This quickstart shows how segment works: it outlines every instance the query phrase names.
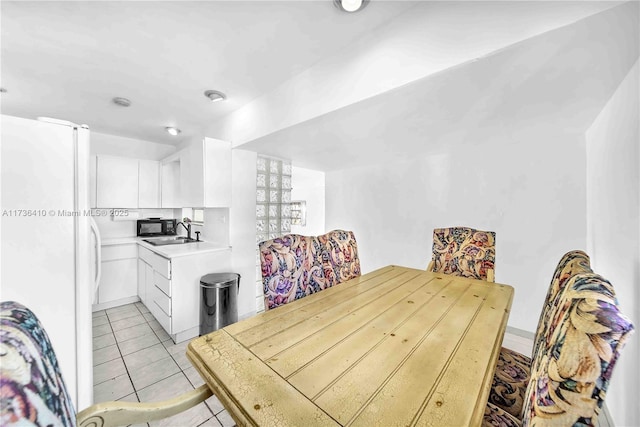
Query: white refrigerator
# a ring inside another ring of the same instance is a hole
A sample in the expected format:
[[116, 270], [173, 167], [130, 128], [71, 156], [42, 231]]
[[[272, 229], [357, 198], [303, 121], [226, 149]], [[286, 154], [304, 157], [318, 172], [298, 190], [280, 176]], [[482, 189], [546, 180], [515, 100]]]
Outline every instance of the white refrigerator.
[[93, 399], [92, 343], [92, 320], [91, 307], [96, 280], [95, 258], [93, 254], [99, 247], [92, 243], [92, 220], [89, 209], [89, 132], [88, 127], [51, 119], [33, 120], [2, 115], [0, 132], [1, 192], [1, 228], [0, 299], [17, 301], [31, 309], [38, 317], [49, 335], [68, 389], [78, 411], [91, 404]]

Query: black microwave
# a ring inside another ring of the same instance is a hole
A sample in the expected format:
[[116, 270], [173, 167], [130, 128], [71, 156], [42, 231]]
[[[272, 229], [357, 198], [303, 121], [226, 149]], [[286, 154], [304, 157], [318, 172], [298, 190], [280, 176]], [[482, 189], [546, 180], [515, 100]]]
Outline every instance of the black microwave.
[[144, 237], [152, 236], [175, 235], [177, 234], [176, 229], [176, 219], [171, 219], [149, 218], [151, 219], [137, 220], [137, 236], [146, 236]]

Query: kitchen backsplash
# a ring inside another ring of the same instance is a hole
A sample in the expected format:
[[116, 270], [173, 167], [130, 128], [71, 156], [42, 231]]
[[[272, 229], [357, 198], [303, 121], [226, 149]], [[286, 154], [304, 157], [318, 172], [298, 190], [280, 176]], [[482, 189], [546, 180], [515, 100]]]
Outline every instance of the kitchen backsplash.
[[[175, 218], [180, 222], [185, 216], [191, 217], [191, 209], [137, 209], [138, 216], [134, 219], [128, 220], [118, 220], [114, 221], [111, 216], [94, 216], [103, 240], [110, 239], [128, 237], [135, 237], [137, 233], [137, 225], [136, 220], [153, 217], [171, 218]], [[201, 231], [200, 239], [205, 241], [222, 245], [229, 245], [229, 208], [210, 208], [205, 210], [204, 215], [204, 225], [192, 224], [192, 237], [196, 238], [195, 231]], [[187, 234], [183, 227], [179, 227], [179, 234]]]

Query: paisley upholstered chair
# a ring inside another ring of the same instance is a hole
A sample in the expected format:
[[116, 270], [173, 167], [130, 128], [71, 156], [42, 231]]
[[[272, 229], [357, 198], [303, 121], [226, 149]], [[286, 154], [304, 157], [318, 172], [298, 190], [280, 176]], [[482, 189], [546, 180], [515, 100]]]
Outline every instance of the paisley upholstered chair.
[[259, 243], [259, 247], [264, 296], [265, 300], [265, 311], [317, 292], [360, 275], [360, 264], [355, 236], [352, 231], [335, 230], [321, 236], [305, 236], [294, 234], [286, 235]]
[[[522, 411], [524, 395], [530, 381], [531, 358], [506, 348], [501, 348], [494, 376], [489, 402], [514, 416], [518, 417]], [[548, 326], [550, 313], [553, 307], [558, 305], [559, 296], [570, 278], [581, 273], [591, 273], [589, 256], [584, 252], [577, 249], [566, 253], [559, 262], [554, 272], [543, 307], [534, 341], [532, 354], [534, 358], [542, 346], [547, 347], [545, 332]]]
[[434, 228], [433, 235], [432, 259], [426, 270], [430, 271], [472, 278], [491, 282], [495, 282], [495, 232], [478, 230], [466, 227]]
[[570, 278], [578, 274], [589, 273], [593, 273], [590, 264], [590, 258], [585, 252], [578, 250], [574, 250], [568, 252], [562, 257], [557, 266], [550, 284], [549, 290], [545, 299], [535, 336], [532, 354], [534, 358], [536, 353], [537, 355], [539, 347], [549, 345], [544, 342], [545, 336], [545, 331], [548, 326], [550, 312], [559, 304], [559, 300], [563, 290]]
[[328, 288], [329, 287], [362, 275], [361, 274], [357, 243], [353, 231], [337, 230], [333, 230], [326, 234], [317, 237], [318, 251], [324, 271], [324, 277]]
[[633, 330], [633, 326], [627, 318], [621, 314], [612, 285], [604, 278], [594, 273], [582, 273], [572, 276], [560, 290], [556, 298], [557, 303], [551, 306], [548, 315], [543, 340], [531, 362], [531, 374], [523, 398], [524, 405], [520, 414], [514, 415], [490, 402], [486, 405], [483, 426], [510, 426], [555, 425], [561, 426], [584, 425], [595, 425], [607, 391], [613, 370], [627, 339]]
[[261, 270], [265, 303], [265, 311], [274, 308], [313, 293], [313, 287], [310, 275], [316, 275], [317, 279], [322, 279], [322, 266], [315, 262], [315, 250], [310, 237], [294, 234], [290, 234], [277, 238], [259, 243]]
[[0, 307], [0, 399], [2, 403], [0, 410], [0, 426], [60, 426], [107, 427], [143, 423], [175, 415], [200, 403], [212, 395], [207, 385], [203, 385], [192, 391], [167, 401], [150, 403], [106, 402], [93, 405], [76, 414], [48, 336], [38, 319], [29, 309], [16, 302], [1, 302]]

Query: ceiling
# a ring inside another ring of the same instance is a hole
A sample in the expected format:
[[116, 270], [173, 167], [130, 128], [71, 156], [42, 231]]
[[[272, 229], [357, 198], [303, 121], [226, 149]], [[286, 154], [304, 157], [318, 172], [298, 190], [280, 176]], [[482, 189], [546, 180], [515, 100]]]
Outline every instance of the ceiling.
[[[283, 82], [410, 7], [410, 2], [382, 2], [353, 15], [341, 12], [328, 1], [234, 1], [120, 1], [75, 1], [57, 2], [35, 1], [1, 1], [1, 86], [7, 89], [1, 100], [2, 113], [28, 117], [50, 116], [89, 125], [92, 130], [151, 141], [176, 144], [193, 135], [202, 134], [208, 125]], [[224, 102], [211, 103], [203, 94], [208, 88], [224, 92], [229, 98]], [[130, 108], [118, 107], [111, 102], [113, 97], [124, 97], [133, 101]], [[178, 138], [172, 138], [164, 130], [164, 126], [177, 126], [184, 131]]]
[[562, 135], [571, 136], [584, 134], [640, 56], [640, 41], [638, 4], [627, 3], [592, 16], [571, 25], [526, 40], [489, 55], [423, 78], [389, 91], [253, 140], [240, 147], [277, 157], [297, 159], [296, 165], [317, 170], [330, 171], [393, 159], [407, 160], [420, 155], [457, 151], [464, 154], [471, 145], [511, 142], [536, 143], [539, 138]]
[[[406, 154], [426, 150], [425, 135], [431, 142], [464, 140], [458, 129], [490, 133], [490, 125], [509, 118], [538, 117], [550, 126], [557, 125], [558, 117], [567, 117], [572, 126], [583, 126], [616, 86], [630, 55], [638, 49], [637, 42], [624, 43], [630, 31], [637, 31], [637, 16], [625, 25], [611, 25], [610, 19], [626, 19], [617, 2], [480, 2], [501, 21], [473, 20], [478, 2], [372, 1], [363, 11], [349, 15], [334, 8], [331, 1], [232, 1], [156, 1], [1, 2], [1, 87], [8, 89], [0, 98], [1, 113], [26, 117], [49, 116], [89, 125], [93, 131], [173, 145], [208, 134], [256, 101], [267, 99], [277, 104], [283, 87], [311, 76], [329, 77], [326, 67], [334, 67], [337, 77], [354, 65], [337, 61], [365, 49], [369, 40], [384, 41], [392, 26], [437, 10], [438, 22], [413, 22], [416, 28], [453, 29], [439, 38], [455, 40], [464, 31], [463, 44], [441, 43], [430, 52], [415, 44], [414, 52], [426, 52], [420, 61], [438, 64], [439, 68], [401, 63], [399, 70], [412, 69], [414, 74], [368, 96], [366, 90], [325, 111], [312, 114], [282, 128], [256, 133], [240, 147], [294, 160], [297, 165], [325, 171], [345, 165], [331, 160], [340, 152], [344, 159], [377, 153]], [[473, 39], [491, 39], [491, 54], [478, 58]], [[225, 102], [210, 103], [203, 94], [206, 89], [216, 89], [228, 94]], [[130, 98], [132, 106], [124, 109], [110, 102], [116, 96]], [[176, 138], [164, 132], [164, 126], [178, 126], [183, 132]], [[616, 67], [608, 67], [609, 56], [625, 56]], [[269, 121], [271, 103], [264, 102], [265, 110], [255, 110]], [[376, 53], [372, 51], [358, 58], [360, 67], [367, 67], [366, 60]], [[587, 16], [596, 30], [579, 26]], [[562, 111], [551, 120], [548, 109]], [[555, 85], [546, 85], [549, 77], [557, 78]], [[471, 24], [459, 24], [463, 15]], [[321, 81], [306, 81], [310, 87]], [[379, 81], [373, 70], [369, 77]]]

